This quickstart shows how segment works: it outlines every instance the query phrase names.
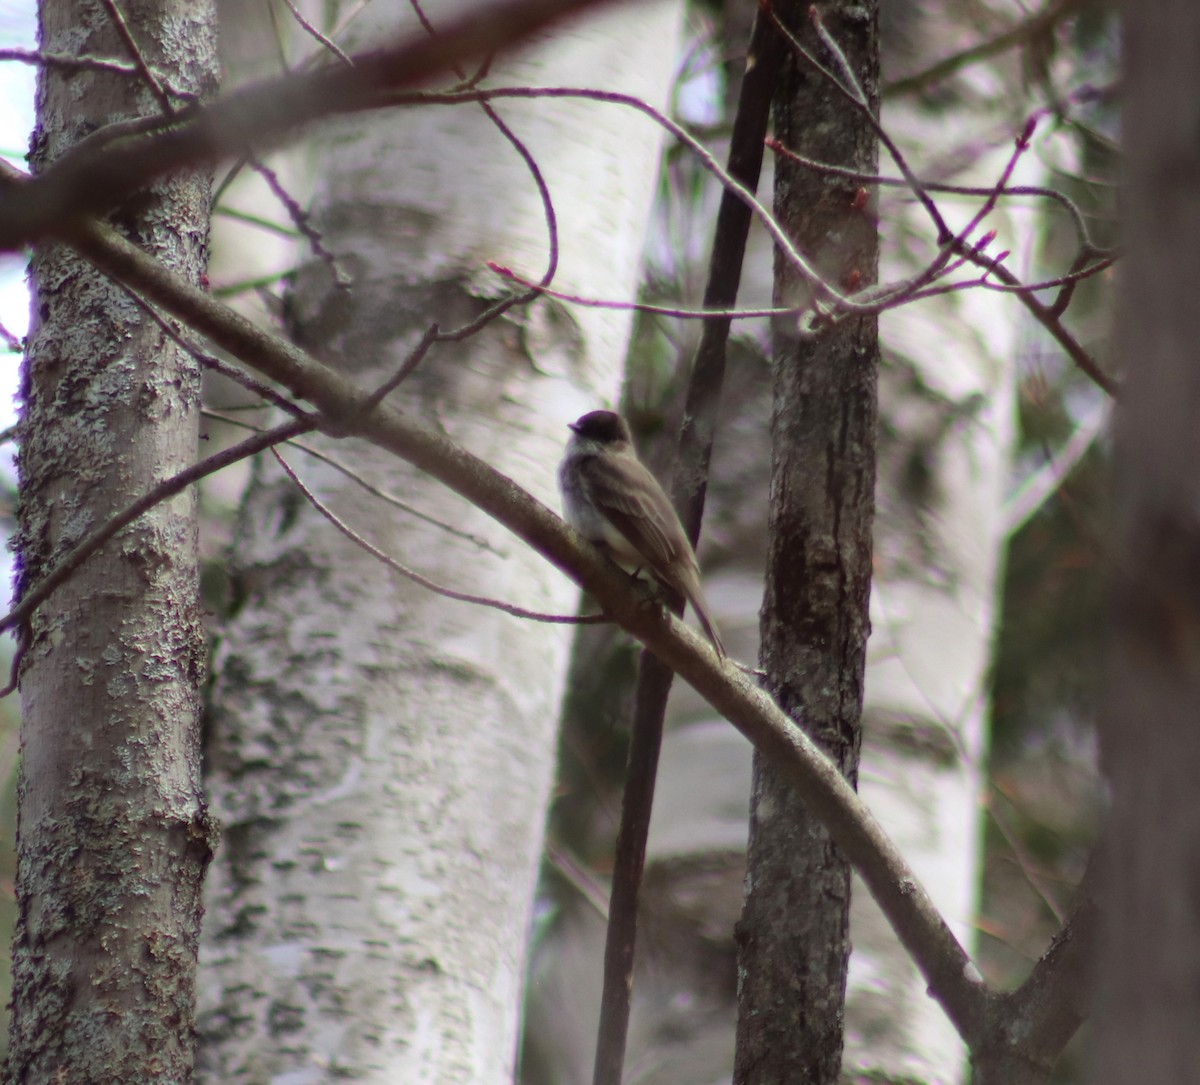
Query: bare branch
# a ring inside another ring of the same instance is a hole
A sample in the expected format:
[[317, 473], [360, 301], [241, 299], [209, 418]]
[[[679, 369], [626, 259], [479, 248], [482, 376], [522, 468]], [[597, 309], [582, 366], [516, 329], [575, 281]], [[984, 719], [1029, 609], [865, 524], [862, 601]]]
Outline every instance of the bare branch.
[[969, 1044], [981, 1034], [990, 995], [979, 974], [906, 861], [835, 767], [761, 690], [741, 676], [734, 664], [720, 662], [706, 641], [659, 607], [648, 607], [627, 576], [515, 483], [441, 434], [385, 403], [364, 412], [371, 393], [179, 279], [109, 228], [87, 222], [76, 229], [75, 246], [98, 267], [121, 278], [245, 362], [316, 405], [326, 420], [322, 426], [369, 439], [431, 475], [504, 525], [595, 596], [606, 615], [642, 641], [750, 739], [798, 789], [862, 876], [940, 1003]]
[[272, 193], [284, 208], [299, 234], [308, 241], [311, 251], [328, 267], [335, 287], [343, 290], [350, 285], [351, 277], [341, 268], [335, 255], [325, 247], [320, 233], [312, 226], [311, 216], [287, 190], [279, 178], [277, 173], [252, 153], [245, 157], [250, 167], [264, 179]]
[[130, 55], [139, 74], [158, 102], [164, 116], [172, 117], [175, 111], [168, 94], [158, 76], [152, 71], [115, 0], [101, 0], [118, 34]]
[[298, 24], [326, 50], [348, 67], [353, 67], [353, 62], [347, 54], [330, 38], [323, 34], [305, 18], [292, 0], [283, 0]]
[[323, 118], [380, 106], [384, 93], [419, 85], [459, 63], [513, 46], [533, 32], [601, 2], [597, 0], [495, 0], [472, 10], [442, 28], [432, 40], [423, 33], [355, 59], [353, 67], [342, 66], [277, 79], [236, 92], [207, 107], [196, 106], [179, 113], [176, 126], [148, 137], [125, 140], [100, 154], [69, 151], [33, 180], [10, 170], [0, 188], [0, 250], [16, 250], [48, 232], [61, 232], [83, 216], [104, 211], [156, 177], [202, 161], [211, 161], [273, 146], [304, 125]]
[[496, 609], [516, 617], [550, 624], [593, 624], [610, 621], [603, 615], [584, 616], [553, 614], [532, 611], [496, 599], [458, 591], [439, 584], [420, 574], [388, 555], [357, 533], [335, 514], [304, 484], [275, 447], [271, 452], [283, 470], [317, 512], [353, 543], [402, 576], [434, 593], [450, 599]]
[[435, 323], [430, 325], [408, 356], [393, 375], [376, 390], [369, 401], [367, 409], [371, 409], [383, 401], [388, 395], [414, 372], [430, 348], [439, 339], [439, 326]]
[[15, 353], [20, 353], [24, 349], [22, 340], [0, 322], [0, 337], [9, 351]]
[[1062, 908], [1051, 891], [1024, 842], [1009, 824], [1007, 819], [998, 808], [995, 796], [1004, 794], [993, 786], [993, 792], [985, 797], [984, 806], [1009, 849], [1025, 881], [1060, 926], [1065, 922], [1065, 916]]
[[1028, 310], [1060, 345], [1080, 370], [1102, 389], [1115, 399], [1119, 396], [1119, 386], [1114, 379], [1104, 372], [1090, 355], [1066, 328], [1050, 306], [1045, 305], [1006, 268], [988, 261], [984, 257], [969, 251], [964, 251], [960, 254], [980, 266], [989, 266], [993, 274], [1007, 286], [1019, 288], [1017, 295]]
[[685, 128], [642, 99], [627, 94], [580, 87], [516, 87], [506, 86], [472, 91], [434, 92], [417, 94], [399, 93], [390, 96], [389, 101], [396, 105], [454, 105], [462, 102], [513, 98], [524, 99], [547, 99], [579, 98], [631, 108], [648, 117], [691, 151], [705, 170], [711, 173], [726, 190], [734, 194], [747, 205], [800, 276], [809, 283], [815, 294], [849, 313], [872, 313], [874, 308], [845, 295], [821, 276], [798, 250], [771, 213], [752, 192], [730, 175], [702, 143]]
[[[68, 71], [95, 71], [126, 76], [143, 76], [142, 70], [138, 65], [114, 59], [84, 55], [71, 55], [16, 48], [0, 49], [0, 61], [13, 61], [34, 66], [59, 68]], [[164, 75], [151, 71], [152, 79], [171, 96], [185, 102], [195, 102], [197, 98], [196, 94], [176, 88]], [[162, 118], [154, 118], [160, 123]]]
[[909, 166], [899, 147], [880, 123], [839, 46], [826, 29], [815, 6], [809, 8], [810, 17], [819, 38], [838, 63], [843, 79], [839, 77], [819, 62], [772, 11], [772, 18], [795, 52], [810, 66], [821, 74], [864, 116], [886, 148], [915, 195], [926, 209], [938, 232], [938, 244], [943, 245], [953, 236], [939, 210]]
[[[1024, 284], [995, 258], [985, 255], [979, 247], [968, 244], [964, 231], [944, 247], [942, 254], [922, 272], [901, 284], [890, 284], [863, 292], [859, 297], [875, 297], [877, 310], [895, 307], [902, 302], [975, 286], [1000, 289], [986, 280], [988, 275], [999, 278], [1003, 289], [1014, 292], [1026, 307], [1060, 345], [1080, 370], [1111, 396], [1117, 397], [1118, 387], [1061, 322], [1061, 298], [1051, 307], [1042, 303], [1033, 292], [1037, 287]], [[932, 287], [926, 285], [945, 270], [945, 261], [952, 253], [981, 267], [987, 272], [982, 280]], [[1079, 254], [1090, 252], [1103, 258], [1084, 271], [1050, 280], [1046, 285], [1059, 285], [1101, 270], [1115, 260], [1115, 256], [1095, 249], [1086, 241]], [[1001, 181], [991, 189], [982, 191], [989, 194], [993, 203], [1007, 193], [1017, 191], [1005, 189], [1003, 183], [1017, 157], [1024, 149], [1019, 140]], [[789, 155], [802, 164], [824, 171], [831, 171], [832, 167], [803, 158], [773, 142], [771, 147]], [[976, 214], [971, 222], [976, 226], [983, 216]], [[1076, 222], [1082, 224], [1082, 216], [1077, 216]]]
[[583, 307], [638, 312], [681, 319], [712, 320], [728, 320], [798, 315], [805, 310], [807, 306], [761, 308], [757, 309], [691, 309], [637, 302], [596, 299], [540, 286], [509, 268], [489, 261], [488, 268], [504, 278], [523, 286], [531, 288], [544, 295], [567, 303]]
[[293, 228], [264, 217], [229, 207], [221, 206], [214, 208], [213, 214], [233, 219], [262, 229], [293, 240], [297, 236], [297, 231]]
[[[1110, 252], [1095, 245], [1090, 236], [1083, 213], [1071, 199], [1060, 191], [1046, 187], [1021, 185], [1006, 187], [996, 195], [1002, 199], [1013, 197], [1039, 197], [1059, 203], [1072, 218], [1081, 247], [1091, 255], [1103, 256]], [[818, 161], [801, 155], [772, 138], [767, 141], [767, 148], [825, 176], [836, 176], [863, 184], [893, 187], [912, 187], [906, 179], [865, 173]], [[986, 197], [996, 192], [995, 187], [964, 186], [933, 182], [921, 179], [920, 184], [927, 192], [943, 194]]]
[[1006, 537], [1011, 538], [1062, 485], [1071, 472], [1092, 447], [1107, 423], [1109, 412], [1099, 408], [1083, 420], [1047, 463], [1025, 480], [1005, 504], [1003, 511], [1003, 530]]
[[183, 334], [173, 322], [167, 319], [151, 304], [134, 289], [119, 279], [113, 279], [114, 283], [121, 289], [153, 319], [167, 336], [201, 365], [230, 379], [292, 416], [298, 418], [306, 417], [302, 408], [253, 376], [202, 350]]
[[[375, 485], [342, 462], [306, 443], [292, 438], [286, 444], [327, 465], [342, 474], [364, 490], [395, 508], [474, 545], [480, 549], [504, 557], [504, 553], [483, 536], [464, 531], [424, 512]], [[226, 413], [209, 409], [203, 412], [208, 417], [258, 433], [264, 432], [263, 428], [230, 416]]]
[[239, 444], [209, 457], [158, 485], [75, 545], [50, 572], [24, 593], [19, 604], [0, 619], [0, 633], [23, 626], [31, 617], [35, 609], [72, 575], [87, 559], [123, 528], [159, 503], [185, 489], [196, 481], [275, 444], [316, 428], [317, 420], [311, 417], [294, 419], [274, 429], [247, 439]]

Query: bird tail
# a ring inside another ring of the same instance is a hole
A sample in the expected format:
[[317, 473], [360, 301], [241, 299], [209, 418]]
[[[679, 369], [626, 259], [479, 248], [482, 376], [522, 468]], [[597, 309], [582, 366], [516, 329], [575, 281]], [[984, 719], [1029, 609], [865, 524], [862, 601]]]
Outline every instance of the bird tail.
[[722, 660], [726, 658], [727, 654], [710, 614], [709, 605], [696, 576], [689, 584], [682, 585], [685, 589], [683, 593], [692, 607], [697, 619], [717, 654]]

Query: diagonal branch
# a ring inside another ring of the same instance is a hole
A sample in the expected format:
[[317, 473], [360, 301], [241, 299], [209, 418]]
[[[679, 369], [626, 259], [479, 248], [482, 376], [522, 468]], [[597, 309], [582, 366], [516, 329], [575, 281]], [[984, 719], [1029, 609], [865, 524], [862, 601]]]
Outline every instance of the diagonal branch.
[[130, 56], [140, 76], [155, 98], [164, 116], [171, 117], [175, 112], [169, 96], [162, 83], [152, 69], [142, 52], [124, 16], [115, 0], [101, 0], [117, 33]]
[[459, 63], [510, 48], [544, 27], [597, 4], [603, 0], [493, 0], [447, 23], [432, 40], [423, 32], [375, 52], [355, 57], [353, 67], [339, 66], [268, 81], [234, 93], [209, 106], [194, 107], [178, 115], [179, 124], [149, 137], [128, 139], [100, 154], [70, 151], [34, 179], [0, 184], [0, 251], [15, 250], [50, 232], [57, 232], [86, 215], [105, 211], [156, 177], [192, 164], [269, 148], [300, 127], [320, 119], [377, 106], [384, 92], [416, 87]]
[[71, 241], [95, 265], [128, 283], [243, 361], [317, 407], [326, 432], [364, 437], [428, 473], [505, 526], [594, 596], [606, 614], [647, 646], [755, 744], [794, 785], [855, 866], [925, 978], [932, 993], [969, 1044], [980, 1036], [991, 998], [986, 985], [905, 859], [840, 773], [763, 691], [741, 675], [731, 662], [721, 662], [705, 641], [660, 608], [647, 607], [624, 573], [510, 479], [433, 429], [385, 403], [365, 412], [371, 393], [179, 279], [110, 229], [93, 223], [80, 223]]

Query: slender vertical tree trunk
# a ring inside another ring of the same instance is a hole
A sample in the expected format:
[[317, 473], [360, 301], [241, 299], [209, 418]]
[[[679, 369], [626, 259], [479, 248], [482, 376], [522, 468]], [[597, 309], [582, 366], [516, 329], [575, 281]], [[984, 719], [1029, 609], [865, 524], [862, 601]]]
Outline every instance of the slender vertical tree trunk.
[[[776, 380], [772, 416], [773, 453], [767, 581], [762, 612], [762, 660], [771, 692], [852, 780], [858, 764], [870, 586], [877, 407], [877, 328], [874, 319], [849, 320], [814, 340], [799, 339], [793, 323], [775, 327]], [[843, 1042], [850, 889], [849, 867], [800, 798], [763, 763], [756, 759], [745, 909], [739, 927], [739, 1017], [736, 1082], [834, 1083], [838, 1078]], [[824, 179], [780, 160], [776, 172], [776, 214], [833, 284], [874, 282], [877, 263], [876, 228], [871, 207], [856, 200], [856, 186]], [[781, 142], [808, 157], [875, 173], [878, 150], [874, 130], [827, 81], [792, 52], [785, 63], [777, 101], [776, 133]], [[873, 101], [877, 92], [877, 12], [875, 4], [838, 2], [822, 5], [821, 14]], [[790, 5], [779, 13], [814, 53], [829, 63], [812, 29], [806, 5]], [[805, 288], [789, 265], [777, 262], [776, 303], [790, 305], [804, 300]]]
[[[201, 881], [211, 846], [199, 780], [199, 687], [206, 669], [199, 610], [194, 496], [187, 493], [148, 512], [91, 558], [33, 617], [21, 673], [22, 735], [13, 1013], [7, 1077], [19, 1082], [183, 1082], [190, 1078], [193, 1055], [193, 1008]], [[60, 244], [41, 245], [33, 258], [34, 319], [22, 381], [18, 595], [47, 573], [70, 547], [116, 512], [195, 460], [199, 399], [198, 369], [122, 291]], [[32, 163], [42, 169], [83, 136], [106, 123], [157, 113], [161, 104], [139, 78], [51, 68], [40, 77]], [[199, 280], [207, 259], [208, 177], [177, 175], [137, 197], [112, 217], [124, 232], [178, 273]], [[177, 86], [205, 94], [215, 78], [215, 21], [211, 7], [182, 0], [133, 0], [120, 6], [145, 59]], [[39, 42], [45, 52], [120, 57], [127, 53], [104, 7], [93, 3], [42, 3]]]
[[1100, 1084], [1193, 1081], [1200, 1063], [1200, 983], [1200, 807], [1196, 797], [1200, 768], [1200, 376], [1200, 315], [1194, 288], [1200, 277], [1200, 134], [1196, 104], [1200, 99], [1200, 8], [1188, 0], [1148, 0], [1126, 5], [1124, 45], [1128, 102], [1125, 120], [1127, 183], [1124, 197], [1125, 259], [1117, 331], [1126, 379], [1116, 421], [1120, 549], [1115, 577], [1113, 663], [1102, 750], [1113, 796], [1107, 838], [1104, 916], [1107, 937], [1100, 960], [1095, 1081]]

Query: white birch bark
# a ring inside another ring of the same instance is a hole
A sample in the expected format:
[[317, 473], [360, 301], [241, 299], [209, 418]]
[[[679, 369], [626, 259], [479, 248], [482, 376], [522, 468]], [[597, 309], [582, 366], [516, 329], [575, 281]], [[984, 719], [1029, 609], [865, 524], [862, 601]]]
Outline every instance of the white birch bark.
[[[241, 606], [228, 624], [217, 660], [210, 759], [213, 806], [225, 824], [225, 841], [214, 865], [203, 957], [202, 1067], [206, 1080], [304, 1083], [348, 1076], [367, 1082], [506, 1082], [512, 1078], [528, 925], [555, 752], [554, 735], [571, 627], [537, 624], [433, 595], [389, 571], [332, 530], [273, 468], [261, 466], [245, 505], [233, 562]], [[302, 273], [294, 301], [298, 334], [307, 345], [370, 385], [394, 370], [432, 319], [449, 329], [473, 317], [500, 291], [483, 262], [493, 259], [537, 279], [547, 262], [545, 214], [528, 170], [477, 105], [389, 112], [322, 130], [311, 149], [318, 221], [355, 279], [348, 294], [328, 290], [325, 267], [313, 263]], [[545, 301], [510, 313], [464, 344], [436, 347], [392, 400], [425, 416], [549, 503], [567, 421], [589, 406], [613, 400], [630, 328], [626, 314], [572, 310]], [[530, 148], [552, 191], [563, 240], [558, 286], [600, 296], [633, 296], [661, 136], [641, 115], [590, 102], [498, 103], [499, 112]], [[290, 451], [306, 482], [347, 521], [383, 549], [441, 583], [546, 611], [573, 612], [577, 595], [566, 579], [411, 468], [358, 442], [323, 445], [332, 455], [458, 533], [385, 507], [329, 468]], [[664, 104], [677, 39], [678, 8], [656, 2], [565, 27], [490, 73], [492, 84], [565, 83], [619, 89]], [[353, 24], [354, 45], [367, 46], [396, 30], [366, 24], [370, 9]]]

